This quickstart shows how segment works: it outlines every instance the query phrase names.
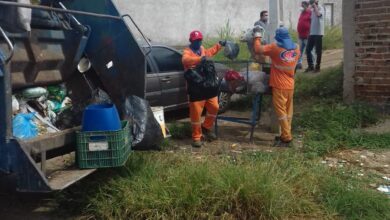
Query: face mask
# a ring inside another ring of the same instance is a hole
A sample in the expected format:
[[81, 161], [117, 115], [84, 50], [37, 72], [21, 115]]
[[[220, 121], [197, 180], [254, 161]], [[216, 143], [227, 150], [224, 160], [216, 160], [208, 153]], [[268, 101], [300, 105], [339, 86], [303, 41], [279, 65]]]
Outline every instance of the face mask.
[[305, 9], [306, 8], [300, 7], [300, 12], [303, 12]]
[[198, 50], [199, 50], [202, 44], [202, 41], [195, 41], [193, 42], [192, 42], [190, 46], [192, 49], [197, 51]]

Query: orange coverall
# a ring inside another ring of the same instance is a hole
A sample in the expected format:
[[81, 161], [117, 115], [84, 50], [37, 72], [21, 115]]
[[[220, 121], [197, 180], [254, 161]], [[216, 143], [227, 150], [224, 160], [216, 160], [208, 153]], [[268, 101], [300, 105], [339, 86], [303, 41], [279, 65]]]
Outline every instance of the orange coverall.
[[[192, 139], [195, 141], [200, 141], [202, 137], [202, 125], [206, 129], [210, 130], [214, 123], [218, 113], [219, 107], [218, 101], [218, 97], [216, 96], [209, 99], [197, 101], [190, 102], [189, 104], [190, 116], [192, 128]], [[196, 54], [193, 50], [189, 48], [185, 48], [183, 53], [182, 60], [183, 65], [185, 70], [192, 69], [196, 67], [201, 61], [201, 56], [211, 57], [215, 55], [220, 51], [222, 47], [220, 44], [216, 44], [216, 45], [209, 49], [205, 49], [202, 45], [201, 49], [201, 55]], [[203, 124], [201, 122], [201, 116], [204, 108], [206, 108], [207, 112], [205, 120]]]
[[263, 46], [261, 44], [261, 38], [256, 38], [254, 42], [255, 54], [263, 54], [270, 57], [272, 61], [270, 77], [270, 87], [272, 87], [272, 98], [274, 107], [279, 120], [279, 122], [281, 129], [281, 140], [285, 142], [289, 142], [293, 139], [291, 131], [291, 127], [293, 114], [293, 105], [294, 83], [294, 79], [295, 69], [300, 56], [300, 51], [298, 45], [295, 50], [287, 50], [279, 46], [275, 43]]

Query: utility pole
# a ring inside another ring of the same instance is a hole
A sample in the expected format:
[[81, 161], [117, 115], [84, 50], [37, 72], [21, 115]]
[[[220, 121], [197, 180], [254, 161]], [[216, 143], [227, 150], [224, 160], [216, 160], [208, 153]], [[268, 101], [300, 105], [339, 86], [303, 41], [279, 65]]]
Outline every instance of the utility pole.
[[283, 0], [269, 0], [269, 14], [270, 16], [269, 33], [271, 41], [273, 41], [275, 34], [276, 29], [284, 22], [283, 4]]

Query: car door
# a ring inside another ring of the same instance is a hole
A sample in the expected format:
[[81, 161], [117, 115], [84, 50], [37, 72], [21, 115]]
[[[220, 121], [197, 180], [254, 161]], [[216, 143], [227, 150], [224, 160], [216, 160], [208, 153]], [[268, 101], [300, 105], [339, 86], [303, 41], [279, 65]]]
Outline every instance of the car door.
[[159, 77], [157, 73], [158, 69], [150, 56], [146, 57], [147, 64], [146, 85], [146, 98], [149, 102], [150, 106], [164, 106], [164, 104], [162, 101], [162, 92], [161, 85]]
[[182, 59], [182, 55], [177, 51], [171, 48], [166, 47], [162, 46], [155, 46], [152, 50], [152, 54], [154, 61], [158, 68], [158, 76], [160, 80], [162, 92], [162, 100], [163, 104], [167, 109], [174, 108], [178, 108], [184, 105], [187, 105], [188, 100], [187, 96], [186, 87], [186, 82], [184, 76], [184, 71], [181, 59]]

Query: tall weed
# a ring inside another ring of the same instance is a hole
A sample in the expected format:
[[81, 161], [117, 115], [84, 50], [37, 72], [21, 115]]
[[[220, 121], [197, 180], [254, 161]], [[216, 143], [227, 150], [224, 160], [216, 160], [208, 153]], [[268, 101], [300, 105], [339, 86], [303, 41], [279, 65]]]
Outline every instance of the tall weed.
[[[89, 218], [106, 219], [212, 219], [216, 218], [225, 219], [289, 219], [293, 218], [304, 219], [329, 219], [336, 215], [340, 215], [350, 220], [359, 215], [363, 219], [372, 219], [376, 217], [387, 217], [390, 213], [390, 201], [384, 196], [376, 194], [360, 185], [330, 171], [319, 163], [305, 159], [302, 155], [290, 152], [276, 154], [264, 153], [246, 154], [234, 158], [224, 155], [217, 157], [208, 156], [199, 159], [187, 154], [145, 153], [134, 153], [124, 169], [118, 169], [114, 172], [104, 171], [96, 176], [91, 182], [87, 190], [80, 185], [70, 189], [64, 192], [59, 208], [72, 206], [72, 201], [85, 197], [84, 203], [77, 203], [75, 209], [84, 210], [84, 215]], [[102, 183], [101, 176], [112, 176], [108, 181]]]

